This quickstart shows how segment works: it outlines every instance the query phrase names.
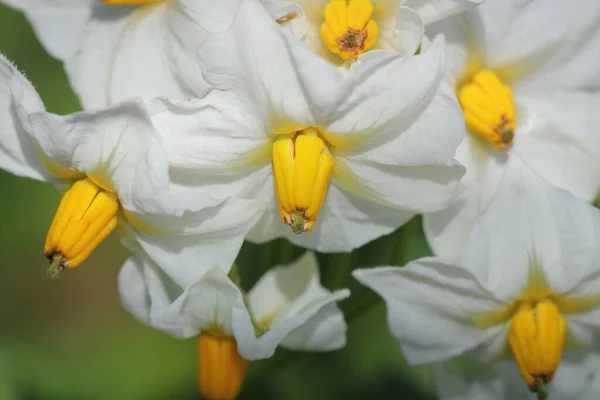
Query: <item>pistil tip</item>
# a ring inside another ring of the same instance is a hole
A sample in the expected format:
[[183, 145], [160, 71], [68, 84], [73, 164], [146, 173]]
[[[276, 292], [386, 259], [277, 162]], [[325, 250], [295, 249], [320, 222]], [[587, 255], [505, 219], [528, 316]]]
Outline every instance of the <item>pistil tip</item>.
[[297, 234], [301, 234], [305, 232], [304, 214], [301, 210], [296, 210], [295, 212], [291, 214], [291, 225], [290, 225], [293, 233]]
[[46, 271], [47, 276], [51, 279], [57, 279], [60, 273], [64, 268], [64, 263], [63, 265], [64, 258], [59, 252], [54, 254], [46, 256], [50, 260], [50, 264]]

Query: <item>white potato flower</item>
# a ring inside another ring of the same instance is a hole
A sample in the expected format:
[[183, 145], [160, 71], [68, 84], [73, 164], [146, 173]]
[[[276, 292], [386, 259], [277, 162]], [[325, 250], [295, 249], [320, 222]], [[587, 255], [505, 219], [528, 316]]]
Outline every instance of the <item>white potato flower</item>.
[[245, 234], [254, 222], [247, 208], [251, 202], [215, 197], [181, 179], [170, 179], [170, 169], [159, 132], [154, 127], [144, 104], [134, 101], [126, 102], [105, 110], [82, 112], [61, 117], [47, 112], [33, 86], [0, 54], [0, 167], [16, 175], [53, 183], [61, 190], [65, 191], [46, 238], [44, 254], [50, 261], [49, 275], [56, 277], [61, 270], [79, 266], [90, 254], [119, 224], [128, 235], [132, 235], [157, 261], [169, 268], [168, 273], [180, 283], [201, 275], [202, 270], [182, 268], [181, 263], [187, 258], [202, 258], [208, 263], [231, 264], [240, 248]]
[[203, 79], [195, 58], [197, 47], [209, 33], [224, 29], [230, 24], [240, 0], [33, 0], [8, 3], [23, 11], [31, 23], [39, 39], [50, 54], [64, 63], [70, 81], [85, 108], [103, 107], [137, 96], [147, 99], [155, 97], [166, 97], [177, 99], [204, 96], [211, 88]]
[[457, 258], [479, 214], [486, 208], [511, 157], [517, 154], [531, 164], [541, 176], [551, 183], [572, 192], [577, 197], [588, 202], [595, 198], [600, 188], [600, 124], [596, 114], [600, 107], [600, 63], [596, 62], [600, 47], [600, 2], [593, 0], [569, 2], [549, 0], [491, 0], [463, 15], [447, 19], [431, 26], [428, 32], [433, 35], [443, 33], [447, 39], [447, 78], [454, 87], [465, 116], [467, 133], [455, 156], [467, 169], [463, 182], [466, 188], [453, 205], [442, 211], [424, 217], [424, 227], [429, 243], [437, 255], [453, 259]]
[[[303, 40], [312, 51], [334, 64], [345, 68], [350, 67], [361, 55], [370, 50], [383, 50], [397, 54], [411, 55], [418, 51], [425, 26], [481, 3], [485, 0], [304, 0], [260, 0], [271, 11], [279, 24], [291, 30], [295, 36]], [[274, 10], [286, 9], [277, 15]]]
[[355, 278], [382, 295], [388, 307], [388, 323], [411, 364], [438, 363], [462, 355], [488, 363], [510, 352], [523, 379], [531, 391], [543, 393], [559, 367], [564, 348], [568, 353], [590, 348], [598, 338], [600, 323], [600, 210], [576, 198], [572, 194], [547, 183], [526, 164], [513, 156], [506, 174], [495, 197], [477, 222], [459, 263], [453, 264], [438, 258], [423, 258], [410, 263], [403, 268], [385, 267], [354, 271]]
[[[339, 349], [345, 345], [346, 324], [336, 302], [349, 296], [349, 291], [345, 289], [331, 293], [320, 284], [316, 256], [309, 251], [288, 266], [276, 266], [263, 275], [253, 288], [246, 294], [231, 281], [222, 268], [215, 266], [197, 280], [183, 289], [170, 279], [149, 259], [139, 252], [125, 263], [119, 275], [119, 286], [123, 306], [144, 323], [179, 338], [198, 337], [198, 381], [201, 393], [207, 398], [222, 399], [235, 398], [243, 382], [248, 361], [272, 357], [278, 346], [296, 350], [325, 351]], [[199, 259], [194, 266], [204, 270], [203, 261]]]
[[[433, 373], [433, 378], [439, 400], [534, 400], [537, 396], [524, 388], [520, 383], [521, 378], [518, 373], [505, 362], [499, 362], [494, 364], [477, 362], [463, 357], [449, 362], [432, 367]], [[552, 381], [548, 386], [549, 398], [556, 400], [593, 400], [597, 398], [600, 388], [600, 356], [594, 352], [575, 357], [562, 357], [561, 364]]]
[[417, 213], [430, 212], [446, 207], [455, 195], [463, 168], [451, 159], [462, 136], [462, 115], [453, 95], [442, 82], [444, 67], [443, 40], [439, 39], [424, 53], [416, 57], [384, 56], [363, 64], [346, 75], [308, 50], [301, 42], [277, 26], [257, 1], [248, 0], [243, 2], [231, 28], [206, 39], [198, 51], [205, 79], [217, 89], [203, 99], [177, 103], [162, 101], [162, 113], [158, 108], [152, 119], [159, 130], [167, 132], [163, 137], [170, 164], [183, 170], [212, 193], [251, 199], [259, 222], [247, 239], [261, 243], [283, 235], [300, 246], [323, 251], [349, 251], [397, 228]]

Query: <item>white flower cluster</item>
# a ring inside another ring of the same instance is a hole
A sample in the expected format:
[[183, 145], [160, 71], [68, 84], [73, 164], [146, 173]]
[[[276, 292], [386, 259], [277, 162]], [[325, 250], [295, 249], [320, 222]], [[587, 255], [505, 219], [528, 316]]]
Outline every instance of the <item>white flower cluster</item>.
[[239, 393], [248, 361], [272, 356], [277, 346], [303, 350], [331, 350], [345, 346], [346, 323], [336, 302], [351, 295], [346, 289], [331, 293], [320, 284], [316, 258], [310, 251], [291, 265], [268, 270], [248, 293], [239, 286], [232, 266], [244, 240], [260, 244], [281, 236], [306, 249], [324, 252], [348, 252], [395, 230], [416, 214], [423, 214], [425, 235], [436, 256], [417, 260], [405, 265], [354, 270], [354, 278], [383, 296], [388, 306], [388, 323], [411, 364], [438, 364], [459, 356], [479, 364], [479, 375], [463, 376], [448, 364], [436, 365], [435, 377], [441, 399], [513, 399], [552, 394], [552, 398], [595, 399], [600, 388], [600, 358], [592, 351], [600, 334], [600, 211], [590, 205], [600, 189], [600, 69], [600, 1], [591, 0], [241, 0], [3, 0], [26, 14], [49, 53], [64, 62], [65, 70], [86, 111], [63, 116], [48, 113], [32, 85], [8, 60], [0, 56], [0, 167], [17, 175], [54, 183], [63, 196], [48, 233], [44, 250], [52, 277], [77, 266], [117, 227], [132, 255], [120, 271], [119, 288], [123, 304], [136, 318], [177, 337], [199, 337], [199, 387], [206, 398], [234, 398]]

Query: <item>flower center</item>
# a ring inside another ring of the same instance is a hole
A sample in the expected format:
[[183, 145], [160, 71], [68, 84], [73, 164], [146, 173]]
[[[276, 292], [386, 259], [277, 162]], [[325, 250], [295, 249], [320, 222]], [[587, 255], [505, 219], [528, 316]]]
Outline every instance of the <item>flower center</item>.
[[291, 135], [286, 135], [277, 139], [273, 145], [273, 167], [277, 196], [280, 212], [283, 222], [290, 226], [294, 233], [303, 233], [311, 230], [322, 207], [333, 170], [333, 160], [327, 149], [316, 128], [308, 128]]
[[521, 374], [532, 392], [536, 392], [551, 381], [560, 362], [567, 325], [556, 304], [548, 299], [536, 302], [527, 302], [520, 304], [512, 319], [512, 324], [508, 336], [508, 341]]
[[515, 128], [515, 114], [512, 90], [502, 82], [496, 74], [489, 70], [480, 70], [465, 84], [459, 88], [458, 98], [463, 110], [467, 128], [473, 133], [483, 138], [493, 145], [496, 150], [504, 151], [512, 147]]
[[323, 40], [328, 49], [331, 53], [339, 55], [342, 59], [346, 60], [360, 55], [373, 47], [378, 37], [379, 31], [378, 25], [374, 21], [370, 19], [373, 11], [373, 6], [370, 0], [332, 0], [324, 7], [324, 17], [325, 21], [321, 27], [320, 33]]
[[101, 0], [101, 2], [107, 5], [122, 5], [126, 6], [133, 5], [141, 5], [158, 3], [164, 0]]
[[224, 336], [214, 335], [207, 333], [202, 333], [198, 339], [198, 381], [199, 389], [204, 398], [209, 399], [214, 399], [225, 400], [238, 398], [248, 365], [248, 361], [242, 358], [237, 351], [237, 344], [234, 338], [230, 336]]
[[113, 231], [117, 224], [117, 212], [119, 208], [118, 198], [115, 194], [104, 190], [87, 178], [78, 181], [64, 194], [47, 235], [43, 253], [52, 262], [47, 272], [50, 277], [56, 278], [61, 270], [65, 268], [73, 268], [81, 264], [101, 242]]

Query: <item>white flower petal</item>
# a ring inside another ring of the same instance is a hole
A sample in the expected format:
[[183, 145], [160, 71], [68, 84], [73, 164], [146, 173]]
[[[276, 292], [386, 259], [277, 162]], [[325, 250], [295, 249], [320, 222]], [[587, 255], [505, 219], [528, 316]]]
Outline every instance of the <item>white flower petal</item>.
[[145, 286], [144, 265], [143, 261], [140, 256], [132, 256], [126, 260], [119, 272], [118, 279], [118, 289], [123, 307], [140, 321], [148, 324], [151, 306], [150, 296], [148, 294], [147, 286]]
[[429, 244], [437, 256], [450, 260], [457, 261], [469, 237], [471, 231], [478, 217], [486, 208], [493, 195], [496, 191], [505, 171], [505, 166], [509, 156], [495, 151], [486, 143], [468, 133], [456, 151], [456, 159], [465, 166], [466, 172], [461, 181], [463, 189], [454, 201], [444, 210], [424, 215], [423, 226]]
[[82, 49], [71, 57], [65, 60], [65, 67], [71, 85], [78, 96], [84, 108], [89, 109], [105, 107], [109, 105], [111, 101], [109, 89], [114, 53], [126, 27], [132, 10], [130, 7], [104, 6], [94, 8], [94, 17], [87, 23], [86, 34], [80, 38]]
[[[186, 57], [193, 63], [195, 48], [206, 35], [205, 31], [187, 19], [177, 15], [177, 3], [165, 2], [154, 5], [150, 11], [145, 7], [134, 10], [127, 17], [129, 21], [114, 45], [113, 52], [113, 62], [110, 70], [104, 73], [111, 73], [107, 93], [110, 103], [121, 101], [136, 95], [148, 99], [160, 96], [175, 99], [180, 99], [193, 96], [195, 91], [188, 87], [184, 81], [180, 82], [173, 69], [171, 53], [176, 51], [184, 54], [177, 54], [176, 59], [182, 59]], [[173, 29], [180, 30], [179, 36], [187, 35], [198, 39], [196, 46], [189, 49], [182, 49], [174, 36]], [[199, 91], [197, 95], [201, 96], [207, 92], [209, 88], [206, 84]], [[171, 14], [176, 14], [176, 24], [170, 25], [169, 20]], [[201, 76], [201, 72], [198, 67], [195, 76]]]
[[273, 20], [277, 21], [279, 25], [286, 29], [288, 29], [292, 35], [300, 39], [302, 39], [306, 33], [305, 32], [306, 17], [303, 9], [299, 4], [278, 0], [260, 0], [263, 5]]
[[[253, 317], [259, 324], [275, 324], [280, 320], [293, 317], [302, 312], [313, 302], [332, 295], [320, 284], [318, 265], [315, 255], [311, 252], [307, 252], [291, 265], [276, 267], [268, 271], [250, 291], [247, 298], [248, 306]], [[345, 337], [346, 325], [341, 312], [334, 302], [322, 308], [304, 324], [289, 334], [282, 342], [282, 346], [292, 349], [305, 350], [330, 350], [343, 347], [345, 343]]]
[[271, 124], [268, 133], [289, 133], [299, 129], [314, 125], [315, 116], [323, 115], [334, 106], [338, 96], [338, 88], [341, 78], [336, 68], [312, 53], [299, 41], [277, 25], [259, 2], [245, 1], [241, 5], [233, 24], [229, 30], [210, 36], [202, 45], [198, 51], [199, 59], [205, 79], [216, 88], [234, 91], [249, 108], [254, 107], [256, 113]]
[[452, 160], [458, 147], [463, 140], [465, 134], [463, 114], [454, 94], [447, 84], [442, 83], [431, 101], [419, 116], [406, 130], [397, 132], [397, 136], [389, 142], [366, 151], [359, 151], [346, 153], [341, 151], [337, 152], [340, 156], [349, 156], [354, 159], [388, 165], [413, 166], [432, 164], [445, 164]]
[[[529, 79], [530, 83], [575, 86], [588, 80], [591, 75], [598, 79], [597, 66], [593, 63], [586, 66], [573, 64], [563, 72], [563, 66], [572, 58], [577, 58], [582, 45], [586, 45], [589, 37], [593, 36], [592, 43], [597, 42], [597, 21], [600, 14], [600, 4], [593, 0], [580, 1], [575, 4], [557, 3], [552, 0], [534, 1], [524, 3], [519, 0], [489, 1], [476, 9], [482, 18], [485, 31], [483, 39], [486, 45], [484, 57], [489, 67], [495, 68], [505, 66], [511, 66], [513, 78], [522, 78], [535, 71]], [[592, 55], [587, 56], [584, 52], [582, 61], [588, 61]], [[579, 79], [573, 72], [579, 72], [583, 79]]]
[[[255, 210], [257, 206], [255, 201], [236, 198], [229, 198], [225, 200], [216, 200], [206, 195], [204, 188], [199, 188], [200, 194], [187, 191], [182, 192], [186, 200], [179, 203], [175, 197], [174, 203], [188, 209], [181, 215], [158, 214], [154, 215], [140, 215], [141, 225], [138, 231], [132, 233], [143, 248], [174, 281], [184, 287], [191, 282], [198, 280], [209, 268], [218, 266], [225, 272], [229, 271], [248, 231], [256, 222], [259, 215]], [[132, 225], [137, 228], [137, 218], [131, 219]]]
[[94, 112], [84, 112], [72, 114], [64, 117], [45, 113], [38, 113], [31, 116], [31, 123], [33, 134], [45, 154], [55, 162], [66, 168], [85, 173], [101, 186], [118, 194], [120, 202], [126, 210], [137, 212], [165, 212], [176, 213], [175, 208], [169, 201], [169, 181], [167, 160], [158, 133], [153, 127], [143, 105], [132, 102], [121, 104], [113, 108]]
[[[531, 268], [539, 267], [551, 288], [558, 294], [573, 291], [576, 286], [596, 276], [600, 270], [597, 247], [598, 219], [597, 210], [575, 198], [571, 195], [549, 184], [536, 174], [526, 162], [513, 154], [499, 188], [490, 204], [476, 224], [463, 254], [463, 265], [472, 271], [485, 286], [501, 299], [508, 300], [517, 297], [528, 281]], [[581, 221], [581, 231], [573, 225], [574, 221]]]
[[[72, 60], [68, 60], [67, 67], [71, 81], [86, 107], [102, 107], [137, 96], [147, 99], [160, 96], [176, 99], [205, 94], [210, 87], [205, 83], [196, 87], [198, 94], [177, 76], [178, 70], [173, 68], [174, 60], [189, 60], [188, 65], [195, 61], [195, 48], [185, 49], [175, 35], [181, 36], [181, 31], [197, 39], [196, 47], [206, 35], [205, 31], [188, 19], [180, 17], [178, 2], [164, 2], [156, 5], [132, 8], [126, 7], [106, 7], [96, 9], [88, 26], [87, 33], [79, 51]], [[197, 66], [195, 76], [200, 77], [202, 73]], [[171, 15], [176, 20], [170, 25]]]
[[238, 288], [234, 285], [220, 268], [214, 267], [207, 272], [202, 278], [186, 288], [182, 295], [161, 313], [154, 317], [153, 326], [178, 337], [190, 337], [198, 335], [203, 329], [217, 329], [225, 333], [231, 333], [232, 311], [234, 306], [243, 301], [242, 294]]
[[[274, 192], [273, 177], [269, 170], [268, 182], [263, 185], [253, 187], [260, 187], [265, 196], [261, 196], [263, 214], [259, 218], [257, 222], [247, 235], [246, 240], [255, 243], [265, 243], [279, 237], [287, 237], [289, 241], [295, 236], [304, 236], [307, 234], [297, 235], [296, 234], [288, 235], [291, 231], [290, 227], [283, 223], [280, 216], [279, 206]], [[304, 246], [307, 248], [313, 248], [309, 246]]]
[[410, 364], [418, 364], [438, 362], [447, 360], [490, 341], [500, 332], [494, 327], [483, 330], [476, 327], [474, 319], [479, 315], [502, 308], [503, 304], [490, 293], [478, 284], [474, 277], [465, 269], [443, 263], [433, 258], [425, 258], [413, 262], [402, 268], [389, 267], [355, 270], [352, 275], [363, 284], [374, 290], [383, 297], [387, 305], [387, 318], [390, 329], [400, 343]]
[[[497, 36], [488, 38], [493, 49], [490, 53], [491, 57], [497, 53], [500, 62], [521, 60], [529, 64], [524, 69], [532, 72], [525, 81], [519, 82], [519, 86], [527, 85], [543, 88], [550, 86], [576, 88], [593, 86], [598, 89], [600, 82], [600, 68], [594, 61], [600, 41], [600, 30], [598, 26], [600, 15], [600, 4], [593, 0], [583, 0], [572, 4], [556, 3], [551, 0], [538, 1], [523, 5], [516, 0], [512, 0], [503, 8], [508, 9], [506, 25], [498, 24], [498, 14], [491, 4], [486, 4], [480, 8], [486, 10], [490, 8], [485, 14], [486, 21], [500, 26], [496, 32]], [[541, 20], [538, 15], [545, 15]]]
[[[394, 16], [389, 23], [376, 20], [379, 26], [380, 32], [377, 42], [379, 47], [386, 50], [390, 50], [395, 54], [410, 56], [414, 55], [421, 44], [424, 31], [424, 26], [423, 21], [419, 14], [412, 9], [407, 7], [397, 7], [397, 10], [391, 10]], [[363, 57], [359, 58], [362, 62]], [[367, 56], [370, 52], [365, 53]]]
[[141, 321], [148, 324], [152, 323], [152, 317], [158, 310], [162, 310], [169, 306], [176, 298], [180, 296], [183, 290], [163, 274], [161, 270], [155, 266], [152, 262], [144, 258], [142, 254], [138, 252], [126, 260], [119, 273], [118, 280], [118, 287], [121, 301], [125, 309]]
[[[266, 132], [267, 127], [262, 119], [248, 111], [233, 93], [221, 91], [213, 91], [203, 99], [171, 103], [164, 100], [156, 100], [152, 106], [152, 122], [161, 134], [170, 165], [177, 168], [193, 170], [202, 169], [208, 172], [231, 174], [230, 170], [271, 164], [271, 150], [265, 153], [264, 148], [272, 143]], [[266, 156], [261, 159], [252, 156], [262, 151]]]
[[594, 352], [588, 351], [583, 354], [564, 354], [558, 369], [548, 389], [554, 398], [561, 399], [574, 399], [585, 400], [587, 395], [593, 393], [597, 398], [600, 381], [599, 383], [595, 378], [600, 370], [599, 356]]
[[580, 400], [595, 400], [597, 397], [597, 395], [600, 391], [600, 356], [595, 352], [589, 354], [586, 358], [585, 368], [587, 373], [588, 378], [587, 385], [584, 386], [585, 388], [584, 392]]
[[293, 350], [312, 351], [327, 351], [341, 349], [346, 345], [346, 335], [347, 327], [343, 314], [335, 302], [336, 301], [342, 300], [342, 295], [346, 297], [351, 294], [348, 292], [340, 292], [343, 294], [337, 297], [330, 297], [330, 303], [324, 306], [320, 309], [302, 325], [291, 332], [286, 337], [281, 343], [282, 347]]
[[32, 25], [37, 37], [42, 43], [50, 55], [60, 60], [65, 60], [74, 54], [79, 47], [85, 32], [87, 22], [92, 10], [95, 0], [20, 0], [27, 4], [23, 8], [25, 13]]
[[439, 92], [417, 121], [404, 132], [391, 141], [369, 150], [355, 153], [347, 153], [340, 151], [333, 153], [337, 164], [333, 179], [341, 187], [358, 195], [363, 196], [374, 202], [396, 208], [420, 212], [429, 212], [445, 207], [457, 192], [457, 185], [464, 172], [463, 166], [450, 162], [464, 134], [464, 120], [454, 96], [444, 84]]
[[237, 299], [242, 297], [241, 292], [229, 279], [224, 271], [217, 267], [211, 268], [204, 268], [205, 273], [197, 280], [187, 286], [184, 290], [163, 273], [159, 267], [139, 251], [136, 256], [126, 262], [119, 276], [119, 289], [123, 304], [129, 311], [141, 320], [156, 329], [161, 330], [176, 337], [185, 338], [196, 336], [204, 330], [214, 329], [226, 333], [231, 333], [231, 314], [232, 308]]
[[374, 203], [398, 209], [402, 211], [416, 213], [437, 211], [446, 206], [451, 202], [458, 192], [460, 179], [464, 173], [464, 168], [457, 163], [445, 165], [397, 166], [356, 161], [348, 159], [336, 159], [336, 174], [334, 178], [339, 186], [346, 190], [365, 197]]
[[45, 110], [42, 102], [34, 88], [27, 80], [5, 57], [0, 54], [0, 167], [16, 175], [41, 180], [48, 180], [52, 178], [40, 160], [39, 156], [36, 152], [36, 145], [30, 135], [29, 122], [27, 116], [31, 113]]
[[[600, 307], [597, 307], [589, 311], [582, 313], [566, 315], [569, 337], [579, 348], [590, 348], [598, 342], [598, 338], [600, 334]], [[598, 278], [595, 276], [595, 289], [598, 289]]]
[[422, 17], [425, 24], [431, 24], [447, 17], [483, 3], [486, 0], [408, 0], [403, 2], [403, 6], [412, 8]]
[[519, 90], [516, 94], [519, 106], [520, 125], [515, 138], [515, 150], [535, 168], [537, 172], [551, 183], [569, 191], [583, 200], [590, 202], [595, 198], [600, 189], [600, 165], [597, 161], [600, 157], [600, 135], [595, 134], [600, 130], [600, 124], [594, 114], [600, 107], [600, 94], [596, 93], [544, 89], [546, 90]]
[[[467, 73], [471, 62], [475, 61], [474, 56], [481, 54], [483, 46], [482, 40], [484, 33], [478, 13], [474, 11], [466, 13], [462, 13], [427, 26], [426, 33], [430, 38], [442, 34], [446, 40], [445, 52], [446, 56], [446, 80], [452, 87], [456, 86], [457, 81], [463, 78], [465, 73]], [[422, 48], [427, 48], [429, 45], [424, 37]]]
[[408, 57], [396, 56], [386, 56], [376, 57], [353, 69], [343, 82], [343, 96], [332, 114], [326, 118], [332, 122], [322, 125], [324, 138], [345, 150], [362, 151], [385, 143], [399, 136], [411, 126], [431, 103], [436, 94], [444, 72], [444, 59], [443, 38], [438, 38], [422, 55]]
[[[238, 299], [233, 311], [232, 325], [234, 334], [238, 344], [238, 350], [241, 356], [248, 360], [262, 359], [267, 358], [272, 356], [276, 348], [286, 337], [296, 329], [301, 327], [307, 323], [312, 324], [311, 319], [321, 310], [336, 301], [340, 300], [349, 296], [349, 291], [345, 290], [341, 290], [315, 300], [308, 304], [300, 311], [296, 314], [285, 317], [276, 321], [266, 333], [259, 337], [256, 337], [250, 317], [242, 299]], [[311, 346], [311, 339], [308, 339], [308, 343], [302, 345]], [[325, 320], [328, 313], [326, 311]]]
[[313, 252], [306, 252], [294, 262], [289, 265], [274, 267], [264, 274], [249, 292], [247, 298], [248, 307], [253, 317], [257, 321], [275, 321], [277, 318], [285, 316], [290, 306], [307, 291], [312, 290], [312, 286], [320, 287], [319, 278], [318, 263]]
[[133, 7], [111, 6], [95, 7], [88, 24], [81, 48], [72, 58], [67, 60], [67, 70], [72, 83], [87, 108], [102, 107], [137, 96], [147, 99], [158, 97], [168, 97], [173, 100], [191, 97], [203, 97], [211, 88], [202, 77], [202, 73], [196, 61], [196, 50], [208, 33], [225, 29], [230, 24], [239, 0], [227, 0], [216, 2], [208, 0], [176, 0], [152, 5]]

